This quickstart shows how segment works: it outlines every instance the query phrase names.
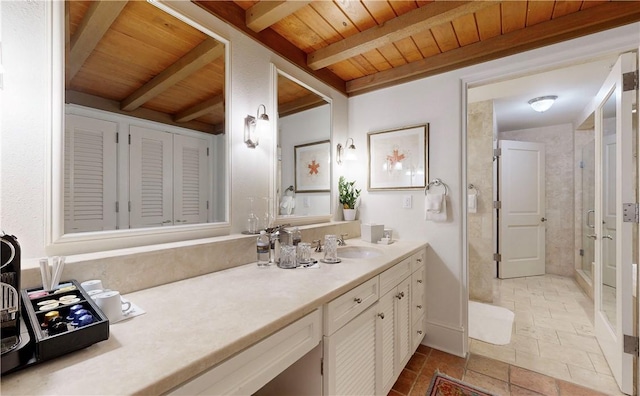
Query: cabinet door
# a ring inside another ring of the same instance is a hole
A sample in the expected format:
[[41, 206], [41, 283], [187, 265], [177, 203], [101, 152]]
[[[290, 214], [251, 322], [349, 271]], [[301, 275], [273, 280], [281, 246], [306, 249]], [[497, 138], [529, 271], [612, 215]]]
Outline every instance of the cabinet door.
[[208, 211], [207, 204], [209, 192], [209, 179], [207, 149], [208, 143], [205, 139], [201, 139], [182, 135], [174, 135], [173, 155], [174, 197], [174, 224], [189, 224], [206, 223], [208, 219]]
[[324, 337], [323, 384], [324, 395], [376, 395], [376, 319], [378, 311], [376, 303], [329, 337]]
[[412, 319], [413, 324], [422, 317], [425, 313], [425, 306], [426, 308], [425, 299], [425, 284], [426, 286], [425, 277], [426, 269], [423, 265], [422, 267], [413, 273], [411, 279], [411, 297]]
[[130, 227], [135, 228], [168, 225], [173, 225], [173, 198], [172, 153], [173, 139], [170, 133], [131, 125], [130, 130]]
[[381, 297], [378, 302], [377, 335], [376, 357], [378, 369], [377, 378], [377, 394], [388, 394], [396, 379], [394, 357], [396, 353], [396, 329], [394, 317], [395, 315], [395, 310], [394, 306], [396, 298], [396, 289], [394, 288]]
[[394, 318], [396, 323], [396, 329], [397, 351], [395, 365], [395, 374], [397, 376], [408, 361], [410, 357], [411, 339], [412, 326], [411, 319], [411, 276], [403, 281], [398, 285], [396, 293]]
[[65, 216], [64, 223], [65, 233], [107, 230], [116, 229], [117, 153], [116, 135], [118, 131], [117, 123], [76, 115], [66, 115], [65, 134], [64, 212]]

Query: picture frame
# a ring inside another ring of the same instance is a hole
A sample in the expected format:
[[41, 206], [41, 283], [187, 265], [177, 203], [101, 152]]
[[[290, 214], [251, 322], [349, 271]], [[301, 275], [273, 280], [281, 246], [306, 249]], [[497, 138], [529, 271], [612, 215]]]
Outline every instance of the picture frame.
[[330, 140], [320, 141], [294, 146], [295, 182], [295, 193], [326, 192], [330, 192], [330, 177], [331, 173], [330, 160]]
[[428, 177], [429, 123], [367, 133], [368, 147], [368, 191], [400, 189], [404, 190], [425, 188]]

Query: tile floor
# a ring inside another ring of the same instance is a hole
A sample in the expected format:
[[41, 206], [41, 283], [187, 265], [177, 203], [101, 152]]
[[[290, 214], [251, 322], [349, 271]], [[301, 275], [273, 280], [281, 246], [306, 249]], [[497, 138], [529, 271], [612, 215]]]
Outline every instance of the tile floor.
[[510, 344], [498, 346], [470, 338], [470, 350], [472, 354], [491, 358], [511, 365], [511, 376], [515, 367], [522, 368], [553, 377], [557, 379], [579, 384], [612, 395], [621, 395], [594, 335], [593, 320], [593, 303], [572, 278], [552, 275], [502, 280], [496, 279], [494, 285], [494, 304], [508, 308], [516, 314]]
[[557, 379], [490, 358], [471, 353], [467, 359], [462, 358], [421, 345], [404, 368], [388, 396], [424, 396], [428, 390], [434, 371], [438, 370], [452, 377], [458, 378], [498, 395], [529, 396], [549, 395], [560, 396], [602, 396], [607, 394], [591, 390], [561, 379]]

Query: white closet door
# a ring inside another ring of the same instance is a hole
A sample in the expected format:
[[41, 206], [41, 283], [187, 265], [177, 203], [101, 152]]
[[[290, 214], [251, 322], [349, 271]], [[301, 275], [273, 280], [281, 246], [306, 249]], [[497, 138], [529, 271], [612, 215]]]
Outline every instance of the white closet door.
[[207, 140], [181, 135], [174, 135], [174, 172], [174, 218], [175, 224], [187, 224], [206, 223], [208, 219], [207, 203], [209, 194], [209, 179], [207, 150], [208, 144]]
[[116, 140], [117, 128], [117, 123], [76, 115], [65, 115], [65, 195], [64, 199], [65, 219], [64, 223], [65, 233], [107, 230], [117, 229], [116, 210], [117, 146]]
[[160, 131], [131, 125], [130, 132], [130, 228], [152, 227], [166, 225], [173, 225], [173, 197], [172, 134]]

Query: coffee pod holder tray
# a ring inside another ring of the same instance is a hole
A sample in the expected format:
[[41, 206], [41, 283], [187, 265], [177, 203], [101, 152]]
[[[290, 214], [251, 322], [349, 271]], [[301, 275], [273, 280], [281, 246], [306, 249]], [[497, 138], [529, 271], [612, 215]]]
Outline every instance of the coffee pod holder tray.
[[[73, 280], [61, 282], [59, 286], [46, 295], [33, 298], [28, 297], [32, 293], [42, 291], [42, 288], [26, 289], [21, 290], [23, 314], [28, 322], [29, 333], [34, 343], [34, 351], [36, 362], [43, 362], [86, 347], [109, 338], [109, 322], [106, 316], [77, 281]], [[40, 327], [45, 320], [46, 312], [57, 311], [65, 322], [70, 312], [70, 308], [78, 303], [91, 314], [94, 319], [92, 323], [79, 327], [74, 327], [69, 324], [66, 331], [52, 335]], [[62, 302], [56, 308], [44, 309], [37, 303], [54, 299]], [[60, 298], [66, 296], [75, 295], [78, 300], [73, 299], [65, 300]], [[63, 301], [72, 301], [67, 304]]]

